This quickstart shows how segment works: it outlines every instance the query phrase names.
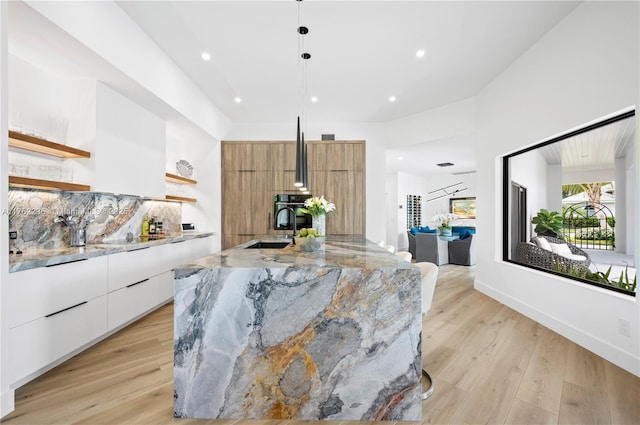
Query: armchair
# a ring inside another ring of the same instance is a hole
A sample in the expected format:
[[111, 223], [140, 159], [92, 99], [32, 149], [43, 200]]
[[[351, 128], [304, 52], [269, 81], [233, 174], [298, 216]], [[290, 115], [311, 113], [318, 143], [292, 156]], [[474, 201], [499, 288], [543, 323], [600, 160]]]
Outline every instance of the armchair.
[[569, 258], [540, 247], [532, 241], [536, 238], [529, 242], [523, 242], [518, 245], [516, 251], [516, 261], [520, 263], [546, 269], [554, 269], [555, 264], [567, 269], [578, 269], [580, 270], [589, 269], [591, 261], [587, 253], [576, 246], [563, 240], [548, 236], [538, 236], [554, 244], [566, 244], [574, 258]]
[[440, 239], [436, 233], [418, 233], [414, 235], [409, 231], [407, 232], [409, 243], [409, 250], [416, 262], [430, 262], [437, 265], [448, 264], [448, 242]]
[[475, 235], [471, 235], [465, 238], [448, 242], [448, 263], [453, 264], [470, 266], [476, 264]]

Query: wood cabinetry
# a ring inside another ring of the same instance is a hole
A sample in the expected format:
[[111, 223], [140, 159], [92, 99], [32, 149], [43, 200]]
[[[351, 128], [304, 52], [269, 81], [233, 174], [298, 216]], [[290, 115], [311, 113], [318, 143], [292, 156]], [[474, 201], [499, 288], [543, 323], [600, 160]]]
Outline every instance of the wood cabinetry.
[[[274, 231], [273, 226], [273, 195], [280, 193], [298, 193], [293, 185], [295, 176], [295, 142], [234, 142], [224, 141], [222, 145], [222, 248], [226, 249], [247, 241], [281, 233], [289, 233], [289, 231]], [[309, 182], [311, 193], [317, 196], [323, 195], [334, 202], [337, 208], [327, 219], [327, 235], [365, 235], [365, 141], [320, 141], [307, 143], [308, 152]]]
[[310, 144], [308, 148], [312, 193], [321, 195], [335, 203], [337, 209], [327, 217], [326, 224], [327, 235], [365, 235], [365, 168], [366, 162], [364, 142], [315, 142]]

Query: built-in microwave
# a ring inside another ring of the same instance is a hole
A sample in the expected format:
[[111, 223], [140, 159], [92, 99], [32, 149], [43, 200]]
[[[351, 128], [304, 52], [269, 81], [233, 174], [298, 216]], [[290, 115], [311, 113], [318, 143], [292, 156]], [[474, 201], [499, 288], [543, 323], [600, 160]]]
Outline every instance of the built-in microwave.
[[290, 208], [295, 212], [296, 228], [299, 229], [312, 227], [312, 216], [299, 210], [304, 207], [304, 201], [312, 195], [288, 194], [276, 194], [273, 199], [274, 221], [274, 230], [293, 230], [293, 225], [291, 211], [288, 209]]

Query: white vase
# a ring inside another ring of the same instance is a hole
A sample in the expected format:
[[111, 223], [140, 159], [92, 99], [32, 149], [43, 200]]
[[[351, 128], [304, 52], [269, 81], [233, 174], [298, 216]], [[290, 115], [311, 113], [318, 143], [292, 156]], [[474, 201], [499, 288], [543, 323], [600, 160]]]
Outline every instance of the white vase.
[[312, 216], [312, 225], [314, 229], [315, 227], [317, 235], [325, 236], [326, 234], [325, 228], [326, 220], [326, 214], [322, 214], [317, 216]]

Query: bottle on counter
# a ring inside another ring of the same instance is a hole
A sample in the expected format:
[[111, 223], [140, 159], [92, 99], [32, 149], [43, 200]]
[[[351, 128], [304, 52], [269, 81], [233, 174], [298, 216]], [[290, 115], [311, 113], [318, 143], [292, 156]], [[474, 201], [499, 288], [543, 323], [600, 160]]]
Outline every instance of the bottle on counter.
[[156, 233], [156, 219], [155, 217], [151, 217], [149, 220], [148, 227], [149, 225], [149, 234], [151, 235], [155, 235]]
[[149, 233], [149, 221], [147, 216], [145, 215], [143, 219], [141, 230], [141, 236], [147, 236]]

